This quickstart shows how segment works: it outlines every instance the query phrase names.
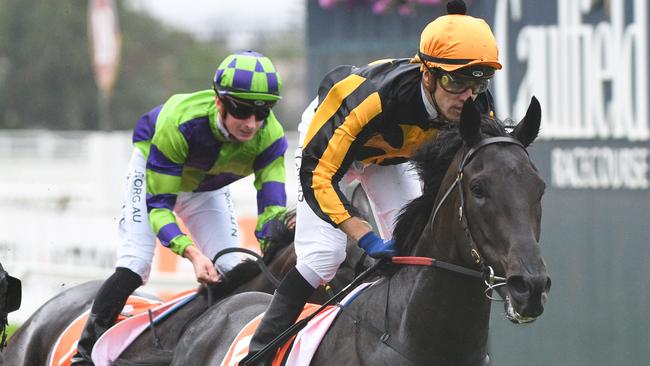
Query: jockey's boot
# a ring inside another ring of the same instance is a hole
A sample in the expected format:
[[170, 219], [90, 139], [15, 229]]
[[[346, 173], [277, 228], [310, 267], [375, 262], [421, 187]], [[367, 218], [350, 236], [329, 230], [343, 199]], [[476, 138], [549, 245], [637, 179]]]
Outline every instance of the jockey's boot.
[[112, 276], [107, 279], [102, 285], [98, 291], [90, 312], [87, 322], [78, 342], [77, 349], [77, 353], [73, 356], [71, 366], [92, 366], [91, 352], [94, 345], [98, 338], [114, 325], [119, 314], [122, 310], [129, 296], [142, 284], [142, 280], [140, 276], [134, 272], [126, 268], [118, 267]]
[[[239, 363], [239, 366], [244, 366], [248, 360], [261, 350], [269, 343], [292, 325], [294, 324], [304, 307], [304, 306], [315, 290], [304, 278], [296, 268], [289, 271], [278, 287], [259, 325], [250, 342], [248, 355]], [[258, 365], [270, 365], [275, 352], [271, 352], [266, 358], [256, 363]]]

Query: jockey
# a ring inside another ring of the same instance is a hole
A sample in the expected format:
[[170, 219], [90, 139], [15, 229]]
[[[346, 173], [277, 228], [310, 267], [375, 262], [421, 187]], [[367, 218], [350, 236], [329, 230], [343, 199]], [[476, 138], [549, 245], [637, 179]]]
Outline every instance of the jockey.
[[[362, 67], [340, 66], [326, 75], [319, 88], [317, 97], [304, 113], [299, 127], [300, 142], [296, 160], [302, 190], [297, 205], [295, 244], [297, 264], [282, 280], [250, 344], [249, 353], [240, 366], [293, 323], [316, 288], [332, 279], [345, 256], [347, 238], [351, 238], [373, 258], [392, 257], [395, 252], [391, 234], [396, 216], [404, 205], [421, 194], [420, 182], [407, 164], [407, 159], [428, 139], [435, 138], [440, 127], [458, 122], [465, 99], [473, 98], [482, 113], [494, 117], [492, 97], [488, 91], [489, 81], [501, 66], [498, 60], [498, 48], [492, 31], [484, 20], [465, 15], [466, 7], [462, 1], [452, 1], [447, 6], [449, 14], [437, 18], [422, 30], [418, 54], [412, 59], [381, 60]], [[347, 182], [358, 178], [372, 203], [381, 235], [374, 232], [366, 222], [350, 214], [350, 204], [339, 187], [340, 180]]]
[[[147, 282], [151, 269], [156, 236], [165, 247], [191, 261], [198, 283], [207, 284], [218, 282], [219, 276], [239, 263], [239, 256], [233, 253], [219, 257], [214, 267], [211, 258], [222, 249], [241, 246], [228, 184], [254, 173], [254, 186], [257, 191], [258, 216], [255, 234], [263, 248], [270, 221], [284, 214], [286, 205], [284, 154], [288, 146], [282, 126], [271, 110], [280, 98], [281, 79], [270, 59], [257, 52], [245, 51], [227, 56], [218, 67], [213, 80], [214, 90], [205, 90], [189, 94], [175, 94], [163, 104], [143, 115], [136, 125], [133, 134], [134, 149], [129, 164], [122, 217], [119, 223], [120, 242], [115, 272], [106, 280], [98, 291], [72, 363], [76, 365], [92, 365], [91, 350], [97, 339], [114, 324], [128, 297], [135, 289]], [[192, 236], [188, 236], [180, 230], [176, 217], [180, 217]]]

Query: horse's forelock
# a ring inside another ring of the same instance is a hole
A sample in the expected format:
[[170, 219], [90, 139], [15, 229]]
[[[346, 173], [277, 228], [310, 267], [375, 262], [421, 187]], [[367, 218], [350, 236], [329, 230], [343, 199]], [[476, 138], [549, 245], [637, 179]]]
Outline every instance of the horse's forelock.
[[[396, 244], [398, 255], [407, 255], [411, 253], [426, 225], [430, 215], [436, 195], [453, 159], [463, 144], [459, 129], [455, 127], [440, 131], [437, 137], [424, 144], [411, 159], [423, 185], [423, 194], [406, 205], [401, 211], [398, 217], [393, 234]], [[504, 126], [504, 122], [484, 117], [481, 126], [482, 137], [506, 136], [508, 134]]]

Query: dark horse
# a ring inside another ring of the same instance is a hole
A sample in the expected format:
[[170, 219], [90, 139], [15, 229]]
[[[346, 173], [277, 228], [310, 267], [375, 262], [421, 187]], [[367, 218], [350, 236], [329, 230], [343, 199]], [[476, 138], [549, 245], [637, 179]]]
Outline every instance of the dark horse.
[[9, 313], [19, 309], [21, 302], [22, 295], [21, 282], [20, 280], [14, 277], [10, 276], [0, 262], [0, 350], [3, 350], [6, 345], [6, 328], [8, 324], [8, 315]]
[[[394, 234], [400, 256], [381, 278], [344, 308], [327, 333], [312, 360], [310, 365], [487, 365], [491, 364], [487, 351], [488, 329], [493, 288], [498, 288], [507, 300], [508, 318], [517, 323], [532, 321], [542, 313], [550, 286], [550, 280], [540, 250], [541, 199], [545, 188], [543, 180], [529, 158], [526, 148], [538, 135], [541, 116], [539, 103], [534, 97], [524, 118], [509, 134], [500, 122], [480, 116], [471, 99], [464, 104], [459, 127], [450, 127], [420, 153], [416, 160], [424, 186], [424, 194], [410, 203], [401, 213]], [[167, 360], [159, 359], [157, 365], [218, 365], [241, 327], [265, 309], [270, 299], [268, 294], [246, 293], [230, 297], [203, 314], [184, 334], [173, 353]]]
[[[70, 288], [51, 299], [34, 313], [17, 331], [12, 337], [5, 352], [0, 353], [0, 364], [16, 366], [23, 365], [45, 365], [55, 341], [64, 329], [80, 314], [89, 308], [101, 283], [97, 281], [92, 281]], [[263, 274], [257, 264], [252, 261], [245, 261], [226, 274], [221, 282], [211, 287], [209, 291], [202, 287], [197, 297], [156, 325], [155, 332], [157, 339], [156, 343], [152, 333], [148, 330], [135, 340], [121, 355], [122, 360], [137, 360], [143, 355], [149, 354], [154, 349], [172, 350], [190, 322], [196, 319], [209, 307], [208, 303], [214, 304], [228, 295], [249, 291], [259, 291], [270, 293], [274, 290], [276, 285]], [[263, 260], [274, 277], [280, 278], [295, 265], [295, 253], [293, 247], [293, 232], [285, 221], [273, 228], [269, 248], [265, 253]], [[341, 289], [354, 278], [355, 269], [353, 260], [361, 260], [362, 250], [353, 245], [348, 245], [348, 259], [331, 284], [333, 289]], [[321, 303], [329, 296], [323, 291], [318, 291], [312, 300]]]

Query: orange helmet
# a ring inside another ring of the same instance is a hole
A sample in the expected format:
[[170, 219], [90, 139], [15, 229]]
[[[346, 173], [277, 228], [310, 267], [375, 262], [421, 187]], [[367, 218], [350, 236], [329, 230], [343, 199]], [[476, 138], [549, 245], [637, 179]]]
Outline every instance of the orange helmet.
[[502, 66], [498, 61], [498, 50], [495, 38], [488, 24], [482, 19], [466, 15], [464, 3], [457, 1], [452, 1], [447, 6], [449, 14], [438, 18], [428, 24], [421, 33], [418, 55], [420, 61], [430, 68], [439, 68], [449, 72], [470, 66], [482, 66], [500, 70]]

